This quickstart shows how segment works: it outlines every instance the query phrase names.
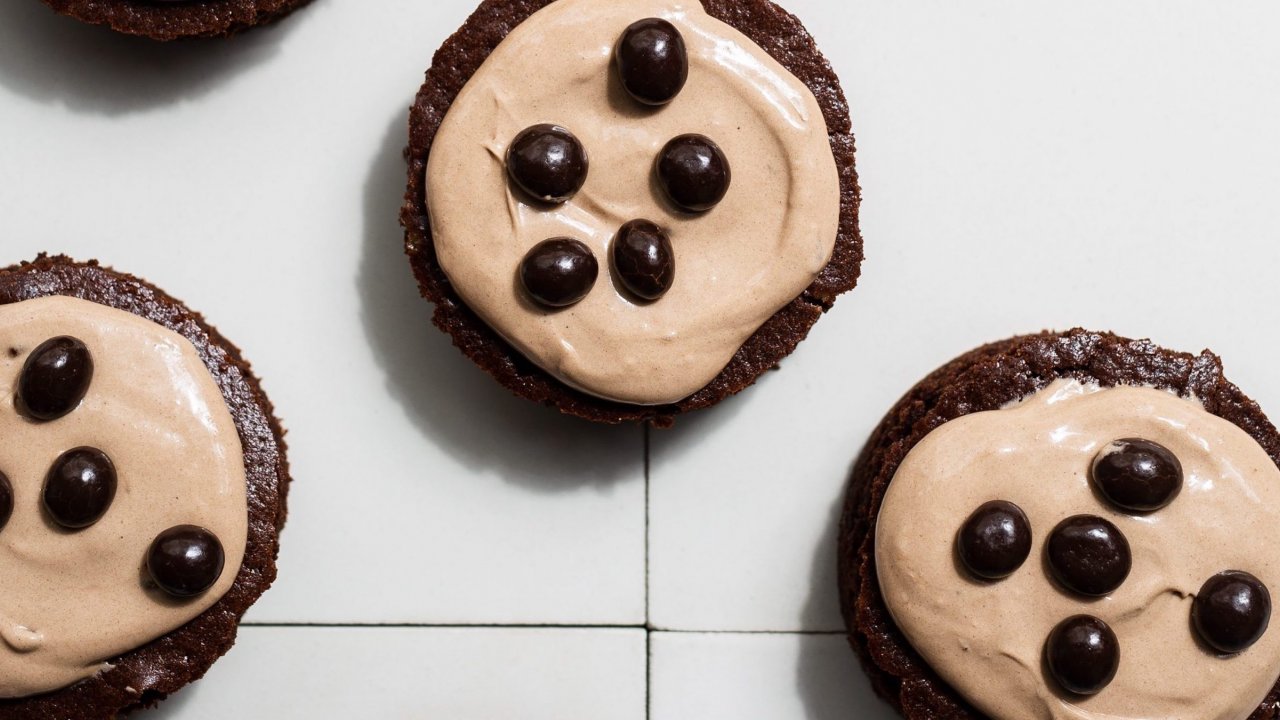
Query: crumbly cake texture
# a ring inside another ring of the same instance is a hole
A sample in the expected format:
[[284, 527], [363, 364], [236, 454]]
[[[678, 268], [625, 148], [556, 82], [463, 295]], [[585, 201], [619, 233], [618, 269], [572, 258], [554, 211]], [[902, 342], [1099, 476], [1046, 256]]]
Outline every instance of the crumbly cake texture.
[[270, 23], [306, 4], [311, 0], [199, 0], [177, 4], [139, 0], [42, 0], [58, 13], [92, 24], [107, 26], [119, 32], [164, 41], [186, 38], [229, 36], [259, 25]]
[[226, 401], [244, 449], [248, 510], [248, 537], [244, 560], [232, 588], [212, 607], [181, 628], [109, 661], [115, 667], [59, 691], [26, 698], [0, 700], [0, 720], [48, 719], [79, 720], [109, 718], [154, 704], [204, 675], [210, 666], [233, 646], [241, 616], [275, 580], [278, 537], [286, 516], [286, 496], [290, 481], [283, 430], [250, 367], [238, 350], [196, 313], [146, 281], [99, 265], [96, 261], [82, 263], [63, 256], [40, 256], [36, 260], [0, 270], [0, 305], [53, 295], [71, 296], [132, 313], [162, 325], [191, 341]]
[[[1109, 333], [1075, 330], [1015, 337], [972, 350], [933, 372], [908, 392], [884, 418], [857, 459], [847, 491], [838, 541], [838, 574], [841, 603], [850, 642], [878, 694], [908, 719], [952, 720], [984, 718], [932, 670], [898, 630], [883, 600], [876, 573], [874, 540], [876, 519], [887, 487], [908, 452], [932, 430], [965, 414], [996, 409], [1039, 391], [1055, 380], [1067, 378], [1108, 387], [1119, 385], [1149, 386], [1199, 398], [1207, 411], [1238, 426], [1256, 440], [1280, 467], [1280, 435], [1258, 406], [1223, 376], [1221, 359], [1206, 350], [1196, 356], [1165, 349], [1147, 340], [1132, 340]], [[1269, 720], [1280, 716], [1280, 686], [1279, 682], [1249, 720]]]
[[603, 423], [648, 422], [660, 427], [670, 426], [678, 414], [710, 406], [742, 390], [790, 354], [839, 295], [855, 287], [864, 253], [857, 222], [860, 194], [854, 163], [854, 144], [847, 103], [835, 73], [799, 20], [768, 0], [702, 0], [708, 14], [740, 30], [813, 91], [822, 110], [839, 172], [841, 216], [833, 257], [805, 292], [770, 318], [741, 347], [725, 369], [706, 387], [678, 403], [651, 407], [611, 402], [570, 388], [536, 366], [508, 344], [463, 303], [436, 260], [425, 196], [425, 172], [432, 142], [452, 102], [481, 64], [515, 26], [555, 0], [485, 0], [463, 26], [439, 48], [411, 110], [407, 189], [400, 219], [406, 231], [405, 247], [423, 296], [435, 304], [434, 322], [464, 354], [518, 396], [556, 408], [565, 413]]

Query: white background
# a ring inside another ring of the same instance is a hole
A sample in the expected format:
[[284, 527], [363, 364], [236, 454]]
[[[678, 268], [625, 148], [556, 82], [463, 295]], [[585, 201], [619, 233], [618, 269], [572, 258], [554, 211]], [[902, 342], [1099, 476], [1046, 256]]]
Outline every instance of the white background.
[[797, 352], [754, 389], [663, 432], [590, 426], [510, 397], [435, 332], [401, 255], [396, 213], [402, 193], [406, 111], [435, 49], [467, 16], [474, 0], [319, 0], [278, 25], [228, 41], [159, 46], [59, 19], [36, 0], [0, 2], [0, 265], [58, 250], [142, 275], [189, 302], [246, 351], [287, 425], [295, 477], [277, 586], [251, 611], [239, 644], [203, 681], [171, 700], [155, 717], [581, 718], [888, 719], [840, 636], [832, 546], [840, 496], [850, 463], [881, 414], [926, 371], [979, 343], [1046, 327], [1111, 329], [1193, 352], [1209, 346], [1225, 357], [1229, 376], [1273, 413], [1280, 405], [1276, 333], [1280, 283], [1280, 6], [1272, 2], [940, 0], [784, 0], [810, 27], [845, 83], [857, 135], [867, 259], [860, 288], [840, 301]]

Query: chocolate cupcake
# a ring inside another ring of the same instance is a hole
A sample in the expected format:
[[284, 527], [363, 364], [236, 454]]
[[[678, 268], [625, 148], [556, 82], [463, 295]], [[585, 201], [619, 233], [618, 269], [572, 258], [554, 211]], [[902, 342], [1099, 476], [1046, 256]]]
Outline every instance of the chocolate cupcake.
[[199, 677], [233, 645], [241, 616], [273, 582], [289, 477], [282, 431], [258, 382], [237, 349], [193, 311], [147, 282], [95, 264], [44, 256], [0, 272], [0, 387], [10, 398], [0, 406], [0, 565], [5, 579], [0, 588], [0, 718], [102, 719], [154, 704]]
[[647, 421], [666, 426], [680, 413], [709, 406], [745, 388], [790, 353], [840, 294], [855, 287], [863, 252], [857, 224], [859, 196], [847, 105], [835, 75], [798, 20], [768, 0], [486, 0], [437, 53], [411, 111], [408, 186], [402, 213], [407, 253], [424, 297], [436, 304], [434, 321], [468, 357], [517, 395], [599, 422]]
[[1078, 329], [1015, 338], [970, 351], [926, 377], [892, 409], [873, 435], [853, 471], [838, 542], [840, 591], [849, 637], [878, 693], [907, 718], [1275, 718], [1280, 704], [1280, 633], [1269, 627], [1272, 589], [1280, 587], [1280, 436], [1256, 404], [1224, 378], [1220, 359], [1206, 351], [1197, 356], [1166, 350], [1152, 343]]
[[306, 4], [310, 0], [42, 0], [58, 13], [92, 24], [107, 26], [119, 32], [164, 41], [184, 38], [229, 36], [253, 27], [269, 23]]

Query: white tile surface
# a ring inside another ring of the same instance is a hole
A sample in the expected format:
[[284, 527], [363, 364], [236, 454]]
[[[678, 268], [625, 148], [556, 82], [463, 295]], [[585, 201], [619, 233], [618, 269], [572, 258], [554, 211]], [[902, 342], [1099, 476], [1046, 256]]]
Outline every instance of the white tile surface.
[[[645, 484], [640, 430], [593, 428], [508, 397], [433, 330], [398, 250], [405, 110], [435, 49], [472, 9], [476, 0], [321, 0], [278, 26], [228, 42], [159, 47], [58, 20], [35, 0], [0, 1], [0, 264], [54, 249], [101, 259], [153, 280], [203, 312], [252, 358], [288, 427], [296, 477], [278, 584], [250, 614], [258, 623], [641, 624], [646, 620]], [[648, 532], [649, 621], [657, 627], [693, 630], [838, 630], [832, 538], [848, 465], [883, 412], [926, 371], [969, 347], [1018, 332], [1077, 324], [1146, 336], [1188, 351], [1210, 346], [1226, 357], [1229, 374], [1266, 407], [1280, 414], [1280, 382], [1272, 371], [1280, 257], [1280, 93], [1280, 6], [1266, 0], [1210, 5], [1190, 0], [1031, 2], [1020, 0], [783, 0], [810, 27], [842, 78], [853, 107], [868, 253], [863, 280], [780, 371], [743, 396], [653, 435]], [[249, 627], [230, 656], [155, 717], [643, 718], [646, 674], [642, 630]], [[652, 718], [887, 719], [840, 636], [654, 633]]]
[[245, 627], [235, 648], [202, 680], [172, 697], [145, 717], [157, 720], [208, 720], [274, 718], [421, 720], [494, 720], [500, 718], [539, 720], [590, 718], [594, 720], [644, 720], [646, 703], [644, 631], [636, 630], [325, 628], [279, 628]]
[[402, 251], [397, 212], [403, 188], [407, 109], [436, 46], [464, 18], [468, 2], [319, 2], [280, 25], [230, 42], [159, 48], [57, 18], [37, 1], [0, 3], [0, 264], [30, 258], [44, 249], [97, 258], [150, 279], [204, 313], [251, 358], [287, 427], [295, 476], [278, 584], [251, 613], [252, 620], [281, 622], [640, 623], [644, 619], [643, 450], [641, 430], [592, 428], [514, 399], [463, 358], [429, 322], [431, 307], [419, 299]]
[[898, 716], [875, 696], [842, 635], [817, 635], [654, 633], [651, 637], [651, 720], [699, 720], [717, 718], [740, 720], [778, 720], [783, 718], [813, 720], [891, 720]]
[[852, 105], [865, 200], [862, 219], [868, 257], [859, 289], [842, 299], [777, 373], [743, 396], [654, 438], [651, 480], [651, 619], [663, 628], [745, 630], [838, 630], [832, 542], [838, 504], [849, 467], [876, 422], [899, 396], [931, 369], [970, 347], [1021, 332], [1078, 325], [1142, 336], [1191, 352], [1210, 346], [1225, 358], [1228, 375], [1273, 413], [1280, 413], [1280, 381], [1270, 367], [1278, 347], [1271, 328], [1280, 304], [1280, 216], [1274, 211], [1280, 192], [1280, 44], [1280, 5], [1262, 2], [1209, 6], [1193, 2], [1079, 3], [971, 2], [795, 2], [789, 4], [811, 26], [842, 77]]

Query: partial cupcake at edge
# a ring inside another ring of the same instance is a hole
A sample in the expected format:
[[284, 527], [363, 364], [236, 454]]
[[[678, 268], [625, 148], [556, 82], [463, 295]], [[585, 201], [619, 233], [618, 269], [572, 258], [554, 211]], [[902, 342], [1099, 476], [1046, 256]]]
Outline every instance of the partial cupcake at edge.
[[838, 544], [840, 592], [849, 638], [877, 692], [906, 718], [980, 718], [1258, 720], [1276, 717], [1280, 703], [1280, 631], [1271, 626], [1271, 593], [1280, 587], [1280, 436], [1257, 404], [1225, 378], [1217, 355], [1177, 353], [1146, 341], [1078, 329], [1012, 338], [964, 354], [921, 381], [887, 414], [858, 460], [850, 482]]
[[[106, 26], [120, 33], [164, 41], [192, 38], [223, 37], [276, 21], [311, 0], [40, 0], [58, 13], [89, 24]], [[34, 0], [9, 0], [27, 2]]]
[[289, 479], [283, 432], [259, 383], [237, 349], [194, 312], [148, 282], [91, 262], [44, 256], [0, 271], [0, 472], [0, 666], [0, 718], [106, 719], [154, 704], [198, 678], [233, 645], [241, 616], [273, 582]]
[[593, 421], [670, 423], [681, 413], [710, 406], [745, 388], [791, 353], [838, 295], [855, 287], [863, 255], [857, 223], [859, 197], [848, 108], [835, 74], [797, 18], [765, 0], [486, 0], [437, 53], [410, 113], [409, 186], [401, 216], [410, 261], [424, 297], [435, 304], [434, 321], [469, 358], [517, 395]]

